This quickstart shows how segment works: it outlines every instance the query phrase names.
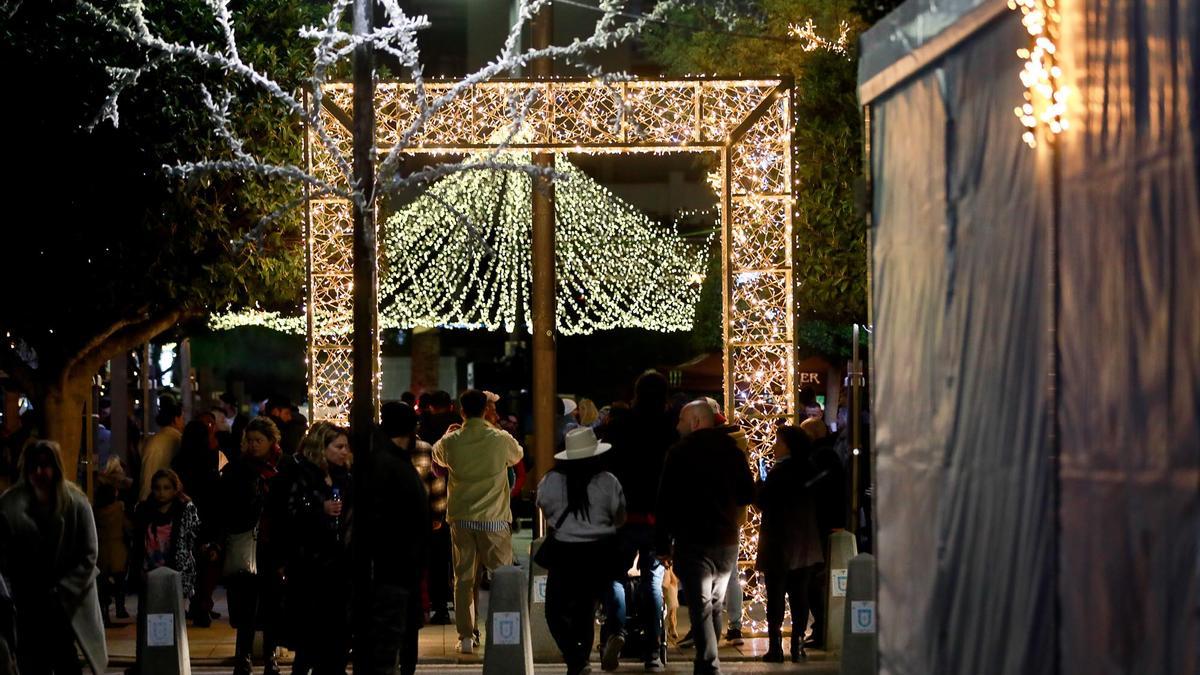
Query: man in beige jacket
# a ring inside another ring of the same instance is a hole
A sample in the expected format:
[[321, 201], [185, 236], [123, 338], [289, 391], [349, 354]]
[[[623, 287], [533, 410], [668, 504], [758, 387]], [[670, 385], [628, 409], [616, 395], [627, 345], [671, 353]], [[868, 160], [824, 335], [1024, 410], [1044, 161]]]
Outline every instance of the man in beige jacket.
[[433, 447], [433, 461], [448, 470], [448, 492], [447, 519], [450, 525], [454, 564], [454, 602], [460, 653], [470, 654], [474, 651], [476, 623], [474, 602], [477, 566], [481, 565], [490, 570], [512, 564], [511, 517], [507, 468], [517, 464], [523, 457], [522, 447], [510, 434], [487, 423], [482, 417], [489, 401], [482, 391], [469, 390], [460, 395], [460, 411], [464, 421], [461, 427], [445, 434]]

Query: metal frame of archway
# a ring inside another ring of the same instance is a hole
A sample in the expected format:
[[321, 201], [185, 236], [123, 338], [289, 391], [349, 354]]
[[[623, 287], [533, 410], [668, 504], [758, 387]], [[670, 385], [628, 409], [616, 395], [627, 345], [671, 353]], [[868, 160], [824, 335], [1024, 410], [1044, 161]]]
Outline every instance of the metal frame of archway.
[[[421, 91], [409, 82], [383, 82], [376, 86], [376, 135], [381, 155], [411, 129], [418, 129], [405, 144], [406, 154], [455, 154], [496, 148], [495, 141], [512, 124], [510, 101], [528, 103], [521, 136], [505, 147], [536, 152], [619, 153], [713, 152], [719, 154], [724, 324], [724, 409], [748, 431], [752, 467], [762, 458], [770, 465], [774, 426], [781, 422], [797, 423], [796, 335], [793, 210], [795, 203], [792, 84], [787, 78], [744, 79], [681, 78], [606, 82], [579, 79], [497, 80], [466, 87], [445, 106], [429, 113], [419, 125]], [[307, 210], [307, 266], [308, 386], [313, 419], [347, 424], [351, 404], [352, 340], [352, 227], [350, 202], [339, 199], [311, 198]], [[332, 84], [325, 87], [322, 114], [327, 116], [326, 130], [349, 157], [352, 141], [348, 123], [353, 91], [350, 84]], [[345, 177], [320, 145], [309, 140], [304, 151], [310, 172], [334, 185], [345, 185]], [[753, 516], [742, 532], [742, 560], [750, 559], [757, 540], [758, 517]], [[426, 83], [423, 94], [431, 101], [460, 85], [455, 83]], [[378, 335], [372, 357], [378, 359]]]

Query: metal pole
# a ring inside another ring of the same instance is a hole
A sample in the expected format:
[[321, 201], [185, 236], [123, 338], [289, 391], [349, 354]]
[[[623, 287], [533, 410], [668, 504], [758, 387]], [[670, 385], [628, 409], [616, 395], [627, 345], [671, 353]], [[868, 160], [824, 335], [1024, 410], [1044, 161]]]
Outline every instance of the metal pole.
[[[548, 181], [533, 190], [532, 259], [532, 316], [534, 455], [534, 484], [552, 467], [555, 444], [554, 421], [556, 414], [556, 350], [555, 335], [556, 323], [555, 232], [554, 185]], [[551, 44], [553, 32], [553, 16], [551, 6], [547, 3], [535, 17], [532, 29], [533, 48], [543, 48]], [[548, 59], [538, 59], [532, 65], [532, 73], [536, 78], [547, 79], [553, 75], [553, 63]], [[532, 160], [536, 166], [554, 169], [554, 153], [535, 153]]]
[[[374, 211], [374, 67], [372, 46], [360, 43], [353, 52], [353, 179], [360, 196], [352, 205], [353, 231], [353, 279], [352, 302], [353, 306], [351, 434], [355, 452], [361, 461], [369, 462], [371, 433], [377, 414], [377, 304], [376, 293], [377, 271], [377, 247]], [[374, 618], [369, 610], [374, 587], [371, 562], [369, 554], [371, 543], [364, 540], [367, 533], [356, 527], [352, 538], [354, 630], [353, 672], [367, 672], [377, 669], [373, 656], [377, 648], [367, 630]], [[374, 0], [354, 0], [352, 28], [356, 36], [371, 32]], [[359, 489], [360, 503], [370, 503], [368, 482]]]
[[856, 534], [858, 527], [859, 493], [861, 448], [860, 434], [861, 386], [862, 370], [859, 351], [860, 333], [860, 325], [856, 322], [853, 326], [853, 336], [851, 374], [851, 443], [852, 447], [851, 462], [851, 516], [848, 522], [850, 531]]
[[83, 474], [84, 491], [88, 498], [89, 502], [94, 502], [94, 492], [92, 459], [95, 455], [95, 446], [96, 432], [94, 416], [97, 408], [99, 393], [98, 378], [92, 378], [83, 412], [84, 434], [84, 451], [80, 453], [79, 464]]
[[[353, 351], [351, 419], [355, 437], [362, 439], [376, 419], [378, 407], [377, 374], [378, 367], [377, 312], [377, 243], [374, 204], [374, 77], [373, 48], [367, 44], [359, 44], [353, 53], [353, 160], [354, 182], [362, 197], [353, 204]], [[353, 11], [353, 32], [359, 35], [369, 33], [372, 29], [374, 3], [370, 0], [355, 0]], [[359, 453], [369, 452], [368, 444], [359, 442], [354, 450]]]
[[124, 352], [110, 361], [110, 387], [111, 407], [110, 411], [111, 451], [124, 461], [128, 462], [128, 440], [129, 400], [130, 394], [128, 376], [128, 353]]
[[151, 434], [151, 426], [154, 419], [153, 406], [151, 400], [152, 395], [151, 382], [151, 346], [149, 342], [143, 345], [140, 365], [142, 398], [142, 442]]
[[185, 338], [179, 342], [179, 353], [176, 366], [179, 373], [179, 380], [181, 395], [181, 405], [185, 422], [192, 420], [194, 415], [194, 406], [195, 390], [193, 377], [190, 339]]

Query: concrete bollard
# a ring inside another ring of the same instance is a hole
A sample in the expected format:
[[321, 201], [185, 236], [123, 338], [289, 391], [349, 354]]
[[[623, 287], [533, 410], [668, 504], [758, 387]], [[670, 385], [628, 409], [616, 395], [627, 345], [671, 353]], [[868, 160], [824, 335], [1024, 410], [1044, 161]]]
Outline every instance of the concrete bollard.
[[835, 657], [842, 652], [844, 626], [846, 610], [846, 596], [849, 562], [857, 553], [856, 537], [851, 533], [843, 530], [832, 534], [830, 538], [829, 585], [827, 591], [826, 638], [826, 650]]
[[145, 675], [191, 675], [190, 656], [183, 607], [183, 600], [180, 573], [169, 568], [161, 567], [148, 573], [143, 596], [138, 611], [137, 663], [139, 672]]
[[536, 662], [557, 662], [561, 656], [546, 622], [545, 601], [545, 591], [548, 571], [537, 565], [533, 559], [545, 538], [538, 538], [531, 542], [530, 550], [529, 599], [528, 615], [531, 633], [532, 654]]
[[528, 582], [526, 572], [515, 565], [495, 569], [489, 599], [486, 645], [482, 672], [486, 675], [533, 675], [533, 666], [528, 611], [527, 586]]
[[849, 606], [843, 627], [844, 642], [841, 657], [841, 675], [875, 675], [877, 671], [878, 633], [878, 623], [876, 599], [876, 560], [871, 554], [859, 554], [850, 561], [848, 586], [846, 599]]

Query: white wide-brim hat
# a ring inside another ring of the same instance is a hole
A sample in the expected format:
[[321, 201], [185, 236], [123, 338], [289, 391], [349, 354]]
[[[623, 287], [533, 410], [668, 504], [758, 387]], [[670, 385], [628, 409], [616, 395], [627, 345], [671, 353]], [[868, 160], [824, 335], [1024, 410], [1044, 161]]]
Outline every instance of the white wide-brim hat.
[[565, 450], [554, 455], [554, 459], [567, 461], [585, 459], [600, 455], [608, 451], [612, 446], [608, 443], [600, 443], [591, 427], [580, 427], [567, 432], [565, 439]]
[[572, 414], [578, 407], [576, 402], [572, 399], [565, 397], [560, 397], [564, 405], [564, 411], [563, 415], [568, 416]]

